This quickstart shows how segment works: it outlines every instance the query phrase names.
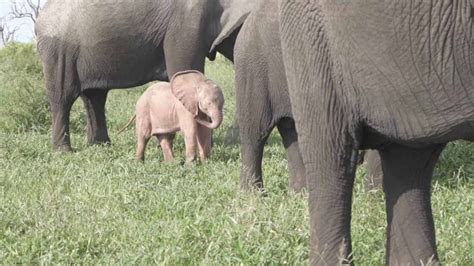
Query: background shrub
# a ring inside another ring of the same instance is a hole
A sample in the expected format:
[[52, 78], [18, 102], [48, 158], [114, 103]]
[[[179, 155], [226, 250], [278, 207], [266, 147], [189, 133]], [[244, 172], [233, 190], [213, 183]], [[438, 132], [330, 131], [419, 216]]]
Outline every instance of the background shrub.
[[[42, 67], [41, 61], [37, 53], [35, 44], [29, 43], [10, 43], [5, 47], [0, 49], [0, 131], [7, 133], [32, 131], [43, 133], [49, 131], [51, 124], [51, 116], [43, 78]], [[84, 132], [86, 116], [80, 100], [72, 108], [70, 128], [71, 132]]]
[[50, 122], [50, 117], [46, 95], [42, 78], [42, 70], [41, 63], [37, 55], [34, 44], [10, 43], [5, 47], [0, 50], [0, 130], [7, 132], [30, 131], [46, 131]]

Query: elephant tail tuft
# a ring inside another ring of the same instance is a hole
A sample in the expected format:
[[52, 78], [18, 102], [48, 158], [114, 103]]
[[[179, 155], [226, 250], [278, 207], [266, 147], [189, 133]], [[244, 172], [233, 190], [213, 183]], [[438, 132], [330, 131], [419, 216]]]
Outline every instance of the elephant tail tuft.
[[136, 118], [136, 114], [134, 114], [129, 120], [125, 126], [121, 129], [120, 128], [119, 132], [116, 134], [119, 135], [125, 131], [125, 130], [129, 128], [132, 123]]

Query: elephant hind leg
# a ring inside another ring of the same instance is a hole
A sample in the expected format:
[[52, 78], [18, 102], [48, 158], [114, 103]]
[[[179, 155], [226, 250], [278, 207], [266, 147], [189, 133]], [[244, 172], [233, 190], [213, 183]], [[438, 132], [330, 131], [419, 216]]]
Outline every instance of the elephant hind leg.
[[98, 144], [110, 144], [110, 139], [108, 135], [107, 128], [106, 118], [105, 113], [105, 107], [108, 91], [109, 90], [103, 89], [87, 89], [82, 93], [81, 97], [84, 103], [85, 108], [87, 112], [87, 131], [88, 141], [89, 145]]
[[73, 58], [65, 56], [63, 48], [72, 48], [74, 45], [66, 46], [68, 45], [60, 46], [56, 40], [42, 36], [37, 45], [37, 51], [42, 61], [43, 71], [46, 90], [50, 106], [52, 127], [52, 139], [53, 149], [57, 151], [72, 151], [69, 132], [69, 127], [70, 111], [73, 104], [79, 95], [80, 91], [77, 80], [77, 70], [76, 72], [77, 61]]
[[143, 162], [145, 158], [145, 154], [146, 146], [148, 142], [152, 135], [151, 133], [152, 129], [152, 126], [150, 122], [150, 118], [148, 113], [138, 113], [135, 120], [136, 125], [135, 132], [136, 130], [137, 142], [136, 159]]
[[294, 123], [292, 119], [284, 118], [276, 125], [282, 138], [284, 147], [285, 147], [287, 153], [289, 168], [289, 185], [295, 192], [299, 192], [306, 187], [306, 182], [305, 171], [303, 161], [300, 152], [297, 140], [297, 134], [296, 129]]
[[157, 136], [159, 144], [161, 147], [163, 152], [164, 160], [165, 162], [169, 162], [174, 160], [173, 147], [173, 141], [175, 134], [159, 134]]
[[150, 138], [150, 136], [138, 136], [137, 141], [136, 159], [139, 161], [144, 162], [145, 158], [145, 154], [146, 146]]
[[271, 129], [266, 135], [262, 136], [255, 134], [250, 134], [244, 130], [241, 130], [245, 127], [240, 127], [241, 149], [241, 170], [240, 183], [241, 189], [246, 190], [251, 190], [256, 189], [263, 192], [264, 185], [262, 171], [262, 163], [264, 148], [264, 146], [271, 131]]
[[75, 100], [69, 100], [59, 103], [55, 103], [52, 101], [50, 101], [52, 117], [52, 134], [53, 148], [58, 151], [72, 151], [70, 139], [69, 126], [70, 111]]
[[70, 118], [70, 112], [73, 105], [80, 93], [80, 89], [77, 85], [77, 80], [74, 74], [73, 68], [65, 58], [61, 58], [61, 60], [52, 62], [44, 63], [43, 66], [44, 78], [46, 82], [47, 93], [50, 105], [52, 122], [52, 135], [53, 149], [59, 151], [72, 151], [69, 128]]
[[423, 148], [410, 148], [397, 145], [393, 145], [380, 151], [384, 176], [383, 185], [386, 196], [387, 222], [387, 265], [413, 265], [421, 263], [432, 263], [437, 264], [438, 260], [436, 249], [435, 230], [431, 207], [431, 200], [430, 189], [433, 170], [441, 152], [445, 145], [439, 145]]

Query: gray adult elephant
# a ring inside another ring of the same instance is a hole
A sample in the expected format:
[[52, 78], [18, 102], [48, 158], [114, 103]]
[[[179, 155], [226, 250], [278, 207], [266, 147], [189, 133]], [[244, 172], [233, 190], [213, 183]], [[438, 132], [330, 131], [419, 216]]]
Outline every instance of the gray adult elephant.
[[[283, 144], [286, 150], [289, 167], [289, 185], [295, 191], [301, 191], [306, 185], [305, 170], [298, 146], [297, 135], [292, 112], [282, 55], [279, 29], [278, 0], [265, 0], [258, 3], [245, 21], [237, 37], [234, 51], [236, 82], [237, 110], [241, 148], [242, 163], [241, 168], [241, 187], [246, 190], [254, 188], [263, 189], [262, 161], [264, 146], [269, 135], [276, 126], [282, 138]], [[366, 153], [367, 177], [368, 188], [374, 187], [371, 185], [382, 179], [381, 171], [377, 171], [380, 162], [374, 152], [370, 151]]]
[[185, 70], [197, 70], [203, 72], [206, 56], [213, 60], [217, 51], [233, 61], [233, 45], [239, 28], [252, 8], [253, 0], [140, 0], [100, 1], [78, 0], [49, 0], [44, 7], [36, 25], [38, 49], [42, 59], [47, 90], [51, 107], [53, 143], [54, 148], [62, 150], [70, 150], [69, 123], [69, 115], [72, 104], [79, 96], [83, 99], [87, 112], [88, 143], [105, 143], [110, 142], [106, 127], [105, 104], [108, 90], [114, 88], [125, 88], [141, 85], [153, 80], [166, 80], [177, 72]]
[[283, 56], [302, 157], [305, 165], [310, 196], [311, 262], [317, 265], [335, 265], [351, 260], [351, 235], [350, 231], [352, 194], [358, 149], [377, 149], [381, 155], [388, 226], [387, 231], [387, 265], [412, 265], [431, 262], [438, 265], [434, 225], [430, 197], [430, 185], [433, 169], [446, 142], [458, 139], [474, 140], [474, 49], [473, 6], [471, 0], [407, 1], [355, 0], [351, 1], [316, 0], [280, 0], [280, 20]]
[[263, 189], [262, 166], [262, 161], [264, 146], [269, 135], [276, 125], [281, 136], [286, 150], [289, 167], [289, 183], [292, 190], [299, 191], [306, 186], [305, 171], [299, 150], [296, 130], [293, 119], [281, 51], [280, 43], [277, 0], [262, 0], [255, 8], [247, 18], [238, 35], [235, 46], [235, 62], [237, 111], [241, 149], [241, 187], [246, 190], [254, 188]]

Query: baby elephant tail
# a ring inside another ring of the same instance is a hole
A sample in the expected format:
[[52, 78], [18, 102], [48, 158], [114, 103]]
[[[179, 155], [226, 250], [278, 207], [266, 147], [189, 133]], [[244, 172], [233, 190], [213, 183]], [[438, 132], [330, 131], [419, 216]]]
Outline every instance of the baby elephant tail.
[[136, 114], [134, 114], [123, 128], [119, 130], [120, 131], [116, 134], [118, 135], [122, 133], [127, 129], [129, 128], [132, 123], [135, 119], [136, 118]]

